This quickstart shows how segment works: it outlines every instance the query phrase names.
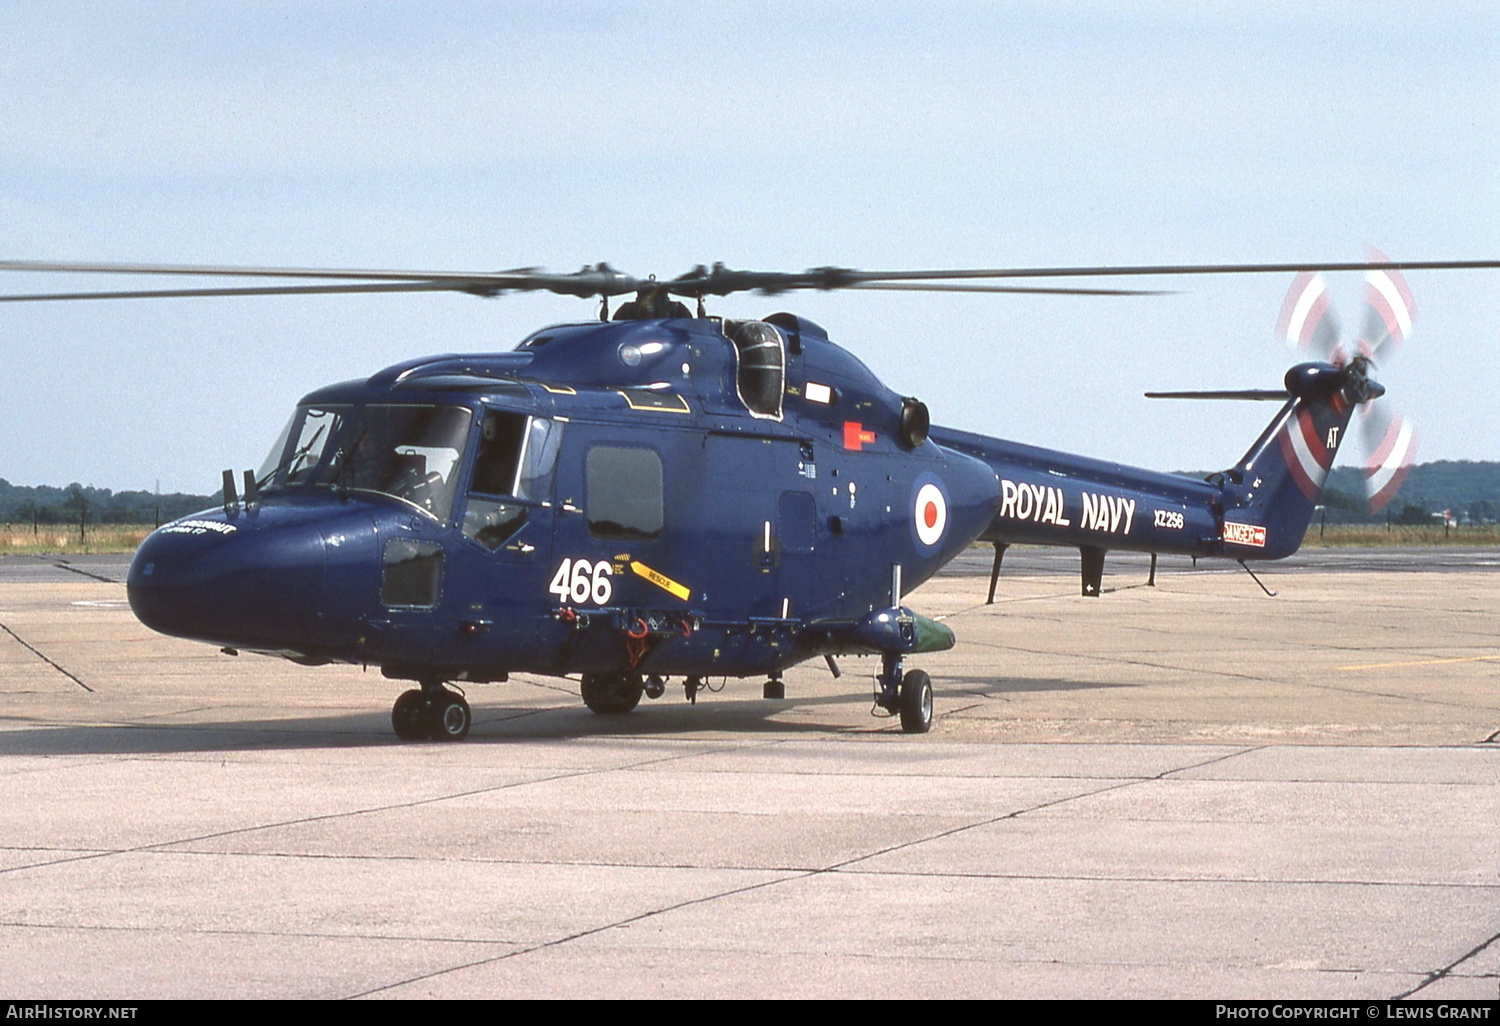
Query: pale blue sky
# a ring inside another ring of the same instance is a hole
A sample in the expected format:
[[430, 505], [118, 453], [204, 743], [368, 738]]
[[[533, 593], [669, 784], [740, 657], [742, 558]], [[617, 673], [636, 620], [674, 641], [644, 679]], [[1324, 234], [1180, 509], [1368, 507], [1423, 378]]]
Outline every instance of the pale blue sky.
[[[1500, 17], [1489, 4], [1017, 3], [1013, 4], [195, 3], [4, 4], [0, 15], [0, 258], [494, 269], [534, 264], [564, 271], [604, 259], [634, 274], [677, 275], [700, 261], [789, 271], [829, 263], [865, 268], [1360, 259], [1367, 243], [1408, 259], [1500, 257]], [[399, 296], [121, 302], [0, 307], [7, 400], [0, 407], [0, 476], [16, 482], [213, 491], [221, 468], [256, 466], [300, 394], [419, 353], [505, 349], [540, 324], [589, 317], [592, 305], [555, 297]], [[1161, 469], [1221, 467], [1235, 460], [1270, 409], [1147, 402], [1145, 388], [1272, 387], [1293, 358], [1271, 335], [1287, 278], [1182, 281], [1185, 295], [1127, 300], [856, 294], [726, 298], [713, 309], [737, 317], [791, 308], [819, 322], [900, 391], [925, 398], [938, 422]], [[1491, 393], [1500, 367], [1500, 272], [1410, 275], [1421, 317], [1410, 345], [1378, 375], [1423, 431], [1422, 458], [1500, 459], [1500, 416]], [[1348, 325], [1358, 321], [1358, 276], [1331, 280]], [[9, 274], [3, 291], [74, 285]]]

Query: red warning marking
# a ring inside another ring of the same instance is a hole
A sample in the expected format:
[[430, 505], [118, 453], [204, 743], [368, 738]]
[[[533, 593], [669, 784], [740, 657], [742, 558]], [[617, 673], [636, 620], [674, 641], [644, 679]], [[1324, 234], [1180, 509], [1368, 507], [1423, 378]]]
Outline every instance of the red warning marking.
[[864, 445], [873, 444], [876, 440], [876, 434], [871, 430], [866, 430], [860, 422], [843, 422], [843, 447], [848, 450], [860, 451]]

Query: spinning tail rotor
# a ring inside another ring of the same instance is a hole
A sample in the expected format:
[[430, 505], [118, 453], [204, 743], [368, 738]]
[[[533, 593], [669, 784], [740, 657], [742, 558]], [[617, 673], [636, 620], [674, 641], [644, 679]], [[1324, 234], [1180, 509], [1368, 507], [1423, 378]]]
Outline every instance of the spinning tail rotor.
[[[1296, 350], [1344, 369], [1385, 363], [1411, 333], [1417, 311], [1401, 271], [1391, 267], [1372, 267], [1365, 272], [1365, 316], [1362, 336], [1348, 346], [1343, 344], [1322, 273], [1306, 272], [1296, 275], [1282, 307], [1276, 331]], [[1360, 466], [1369, 510], [1373, 513], [1385, 507], [1398, 491], [1416, 456], [1418, 440], [1413, 424], [1384, 399], [1363, 403], [1359, 418], [1360, 445], [1365, 454]], [[1389, 258], [1371, 249], [1370, 263], [1389, 264]]]

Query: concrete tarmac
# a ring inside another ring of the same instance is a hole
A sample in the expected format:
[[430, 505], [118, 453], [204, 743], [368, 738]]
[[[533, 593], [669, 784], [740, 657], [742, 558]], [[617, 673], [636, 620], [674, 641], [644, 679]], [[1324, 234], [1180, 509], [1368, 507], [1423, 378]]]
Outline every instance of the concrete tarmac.
[[121, 559], [0, 560], [0, 999], [212, 997], [891, 997], [1500, 998], [1500, 578], [1493, 553], [1313, 555], [1263, 574], [1271, 599], [1243, 572], [1163, 564], [1155, 588], [1144, 587], [1145, 562], [1111, 556], [1102, 599], [1080, 597], [1075, 562], [1014, 549], [994, 605], [984, 605], [989, 559], [981, 550], [916, 593], [910, 604], [956, 629], [958, 648], [914, 661], [935, 678], [938, 716], [932, 734], [910, 737], [870, 713], [874, 660], [845, 660], [841, 679], [814, 663], [787, 675], [787, 701], [762, 701], [758, 681], [734, 682], [688, 706], [679, 687], [621, 719], [588, 714], [572, 681], [525, 677], [469, 689], [476, 727], [463, 744], [400, 744], [389, 731], [389, 707], [402, 686], [354, 667], [309, 668], [155, 636], [128, 613]]

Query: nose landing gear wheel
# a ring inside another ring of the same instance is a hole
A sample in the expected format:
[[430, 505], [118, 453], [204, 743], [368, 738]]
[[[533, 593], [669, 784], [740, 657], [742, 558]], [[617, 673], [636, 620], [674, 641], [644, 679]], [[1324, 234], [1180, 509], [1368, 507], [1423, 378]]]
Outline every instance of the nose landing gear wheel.
[[620, 715], [632, 711], [639, 702], [644, 692], [644, 685], [640, 676], [614, 675], [584, 675], [581, 684], [581, 693], [586, 706], [595, 713], [606, 715]]
[[907, 733], [925, 733], [930, 730], [933, 706], [933, 691], [929, 675], [922, 670], [911, 670], [904, 675], [900, 688], [899, 709], [902, 730]]

